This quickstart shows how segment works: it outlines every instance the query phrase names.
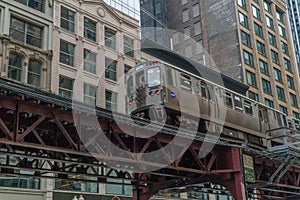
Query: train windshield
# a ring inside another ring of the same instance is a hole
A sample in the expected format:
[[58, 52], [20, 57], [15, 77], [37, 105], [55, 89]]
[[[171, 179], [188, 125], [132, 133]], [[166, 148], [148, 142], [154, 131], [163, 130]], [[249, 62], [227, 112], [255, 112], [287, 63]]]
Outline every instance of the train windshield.
[[159, 85], [161, 84], [160, 69], [159, 67], [153, 67], [155, 68], [151, 68], [147, 70], [147, 77], [148, 87], [160, 86]]
[[134, 77], [130, 76], [127, 81], [127, 95], [128, 97], [132, 96], [133, 92], [133, 78]]

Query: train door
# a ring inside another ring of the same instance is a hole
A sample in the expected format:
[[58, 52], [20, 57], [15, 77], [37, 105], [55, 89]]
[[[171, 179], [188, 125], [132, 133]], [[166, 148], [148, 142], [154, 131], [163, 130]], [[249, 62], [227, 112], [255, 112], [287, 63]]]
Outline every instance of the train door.
[[169, 105], [166, 106], [169, 107], [170, 107], [175, 110], [179, 108], [179, 103], [177, 97], [178, 93], [178, 89], [176, 87], [176, 81], [174, 72], [175, 72], [172, 68], [166, 67], [165, 70], [165, 76], [163, 76], [167, 79], [164, 81], [165, 85], [164, 87], [165, 93], [165, 98], [164, 103]]
[[208, 119], [209, 119], [210, 113], [210, 109], [209, 100], [211, 96], [209, 93], [207, 86], [205, 83], [199, 80], [196, 80], [196, 85], [195, 83], [196, 88], [195, 89], [195, 93], [197, 93], [199, 102], [200, 110], [200, 114], [204, 117]]
[[259, 107], [259, 114], [260, 128], [260, 132], [262, 133], [264, 133], [271, 128], [268, 127], [270, 127], [268, 114], [267, 109], [267, 108], [260, 106]]

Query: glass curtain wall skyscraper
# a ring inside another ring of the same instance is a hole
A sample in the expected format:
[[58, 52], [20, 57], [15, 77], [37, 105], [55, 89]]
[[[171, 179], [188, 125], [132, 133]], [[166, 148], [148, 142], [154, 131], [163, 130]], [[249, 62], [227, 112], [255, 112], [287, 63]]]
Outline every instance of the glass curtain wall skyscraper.
[[136, 19], [140, 20], [140, 5], [139, 0], [105, 0], [103, 1], [115, 8]]

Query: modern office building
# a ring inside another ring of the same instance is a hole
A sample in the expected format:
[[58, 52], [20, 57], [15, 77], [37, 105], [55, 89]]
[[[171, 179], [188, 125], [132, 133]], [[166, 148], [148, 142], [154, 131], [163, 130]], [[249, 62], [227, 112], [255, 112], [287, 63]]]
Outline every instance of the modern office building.
[[154, 41], [160, 44], [170, 48], [170, 36], [167, 25], [167, 11], [166, 7], [167, 3], [167, 0], [141, 0], [140, 3], [141, 16], [142, 38], [146, 38]]
[[140, 19], [140, 7], [139, 0], [104, 0], [107, 4], [121, 11], [129, 16], [130, 16], [138, 20]]
[[175, 31], [172, 36], [172, 48], [176, 51], [188, 57], [201, 62], [213, 68], [217, 67], [219, 71], [250, 86], [248, 93], [249, 97], [281, 111], [293, 117], [299, 118], [300, 93], [299, 88], [299, 78], [297, 74], [296, 56], [295, 55], [288, 17], [286, 2], [282, 0], [275, 1], [259, 0], [192, 1], [184, 0], [167, 1], [167, 28]]
[[297, 64], [298, 68], [298, 73], [300, 77], [300, 21], [299, 23], [300, 17], [300, 2], [295, 0], [289, 0], [287, 1], [289, 17], [290, 22], [291, 30], [294, 46]]

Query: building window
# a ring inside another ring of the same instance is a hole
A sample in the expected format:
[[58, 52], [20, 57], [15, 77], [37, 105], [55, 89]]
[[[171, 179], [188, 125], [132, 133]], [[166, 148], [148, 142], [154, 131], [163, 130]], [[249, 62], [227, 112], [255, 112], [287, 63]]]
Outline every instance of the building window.
[[185, 53], [187, 57], [191, 58], [193, 55], [192, 51], [192, 47], [193, 46], [189, 45], [185, 47]]
[[297, 112], [293, 111], [293, 117], [297, 119], [300, 119], [300, 114]]
[[293, 106], [298, 107], [298, 104], [296, 95], [295, 95], [291, 93], [290, 94], [290, 98], [292, 107]]
[[175, 34], [174, 32], [172, 39], [173, 37], [173, 45], [175, 45], [179, 44], [179, 35], [177, 31]]
[[279, 21], [284, 22], [283, 15], [283, 13], [281, 11], [277, 10], [276, 11], [276, 16]]
[[249, 47], [251, 47], [251, 42], [250, 35], [247, 33], [243, 31], [241, 31], [241, 35], [242, 43], [248, 46]]
[[182, 12], [182, 16], [183, 22], [187, 22], [189, 19], [189, 10], [187, 9]]
[[60, 40], [60, 62], [67, 65], [74, 66], [74, 57], [75, 49], [75, 45], [62, 40]]
[[257, 47], [257, 51], [261, 54], [265, 56], [266, 56], [266, 54], [265, 45], [257, 40], [256, 43]]
[[9, 54], [8, 74], [8, 78], [10, 78], [17, 81], [22, 81], [23, 62], [23, 59], [21, 55], [11, 52]]
[[260, 71], [264, 74], [269, 75], [268, 66], [267, 62], [263, 61], [264, 60], [259, 59]]
[[274, 77], [276, 81], [282, 82], [282, 76], [281, 71], [276, 68], [272, 68], [274, 69]]
[[284, 28], [280, 25], [278, 25], [278, 28], [280, 36], [283, 36], [281, 37], [286, 38], [286, 32]]
[[264, 79], [262, 79], [262, 83], [263, 91], [266, 93], [271, 95], [272, 93], [271, 85], [270, 82]]
[[44, 4], [45, 4], [44, 0], [14, 0], [25, 5], [36, 10], [41, 11], [39, 12], [44, 12]]
[[182, 5], [186, 4], [187, 2], [188, 4], [188, 0], [181, 0]]
[[162, 11], [161, 2], [156, 2], [155, 5], [155, 15], [157, 15], [161, 14]]
[[90, 72], [91, 73], [96, 74], [96, 62], [97, 54], [90, 51], [91, 50], [85, 49], [84, 50], [84, 71]]
[[72, 11], [62, 6], [61, 9], [61, 27], [72, 32], [74, 32], [75, 12]]
[[266, 22], [267, 26], [273, 30], [274, 30], [274, 26], [273, 19], [272, 19], [268, 16], [266, 16]]
[[72, 98], [73, 92], [74, 79], [73, 79], [60, 75], [59, 78], [59, 95], [64, 96], [62, 97]]
[[134, 57], [134, 39], [131, 38], [124, 35], [123, 40], [124, 38], [124, 52], [127, 56]]
[[184, 39], [186, 40], [190, 38], [190, 29], [191, 28], [187, 27], [185, 28], [184, 29]]
[[240, 11], [239, 14], [239, 20], [240, 24], [246, 27], [247, 28], [249, 28], [248, 17], [242, 13]]
[[262, 38], [263, 38], [263, 33], [262, 26], [261, 26], [254, 22], [254, 28], [255, 34]]
[[194, 6], [193, 4], [193, 17], [196, 17], [200, 15], [200, 9], [199, 4], [195, 4]]
[[106, 109], [109, 110], [116, 112], [117, 110], [117, 93], [115, 92], [111, 92], [113, 91], [106, 90], [105, 93], [106, 105]]
[[282, 52], [286, 54], [287, 56], [289, 54], [288, 45], [285, 43], [281, 41]]
[[271, 3], [265, 0], [264, 1], [264, 6], [265, 10], [269, 12], [270, 13], [272, 13], [271, 7]]
[[287, 79], [288, 87], [292, 89], [296, 89], [295, 88], [293, 77], [292, 77], [288, 75], [287, 74]]
[[277, 93], [278, 99], [279, 99], [283, 101], [285, 101], [285, 98], [284, 89], [278, 86], [276, 86]]
[[195, 50], [196, 48], [196, 54], [204, 53], [203, 52], [203, 47], [202, 40], [200, 40], [195, 43], [196, 47]]
[[273, 101], [269, 100], [270, 99], [265, 98], [265, 105], [270, 106], [268, 107], [274, 108], [274, 104]]
[[201, 34], [202, 30], [201, 32], [201, 23], [200, 22], [196, 22], [194, 25], [195, 36], [196, 35], [197, 35]]
[[269, 32], [268, 31], [268, 35], [269, 43], [275, 47], [277, 47], [276, 39], [275, 35], [274, 35]]
[[251, 91], [248, 91], [248, 96], [249, 98], [254, 100], [258, 102], [259, 102], [259, 98], [258, 94], [255, 93]]
[[292, 68], [291, 63], [288, 59], [284, 58], [284, 63], [285, 69], [291, 72], [292, 72]]
[[245, 50], [243, 50], [244, 58], [244, 60], [245, 64], [246, 64], [253, 67], [254, 65], [253, 59], [253, 55], [247, 51]]
[[261, 20], [260, 11], [258, 8], [253, 5], [252, 6], [252, 12], [254, 17], [260, 20]]
[[116, 66], [117, 68], [117, 61], [106, 57], [105, 60], [105, 78], [115, 81], [116, 81], [117, 75]]
[[96, 99], [97, 87], [86, 83], [84, 83], [84, 103], [86, 103], [90, 105], [96, 105]]
[[255, 74], [247, 70], [246, 71], [246, 76], [247, 82], [248, 84], [253, 86], [256, 87], [257, 87], [256, 78]]
[[96, 41], [96, 34], [97, 36], [96, 32], [97, 32], [96, 30], [97, 22], [94, 21], [85, 17], [84, 18], [84, 37], [90, 40], [95, 41]]
[[288, 113], [287, 108], [281, 105], [279, 105], [279, 110], [286, 115], [288, 115]]
[[105, 46], [113, 49], [116, 49], [116, 34], [117, 32], [107, 27], [105, 27]]
[[33, 24], [29, 23], [17, 18], [13, 17], [11, 17], [10, 30], [10, 36], [14, 39], [33, 46], [40, 48], [42, 47], [42, 28]]
[[278, 53], [273, 50], [271, 50], [271, 53], [272, 61], [279, 65], [280, 63]]
[[238, 5], [246, 10], [247, 8], [246, 0], [237, 0]]
[[40, 87], [41, 85], [41, 78], [42, 68], [42, 64], [41, 62], [34, 59], [29, 59], [28, 69], [28, 73], [27, 82], [28, 84], [33, 85], [37, 87]]

